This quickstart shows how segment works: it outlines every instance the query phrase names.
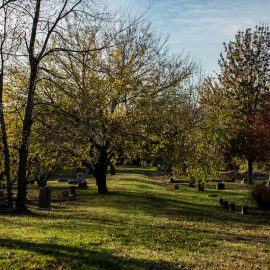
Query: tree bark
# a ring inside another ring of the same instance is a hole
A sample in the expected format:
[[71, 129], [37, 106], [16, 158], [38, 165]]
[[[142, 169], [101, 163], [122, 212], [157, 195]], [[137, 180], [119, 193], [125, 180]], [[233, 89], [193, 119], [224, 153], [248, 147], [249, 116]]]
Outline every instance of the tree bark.
[[93, 170], [94, 177], [95, 177], [98, 188], [98, 193], [101, 194], [106, 194], [108, 193], [107, 184], [107, 178], [106, 178], [108, 162], [108, 157], [106, 149], [97, 149], [96, 160]]
[[27, 170], [28, 148], [29, 141], [31, 132], [32, 123], [33, 101], [34, 94], [37, 75], [38, 69], [38, 63], [32, 60], [32, 64], [30, 77], [29, 82], [28, 95], [23, 124], [22, 140], [19, 152], [18, 178], [18, 184], [16, 204], [16, 211], [22, 212], [27, 210], [26, 203], [26, 199], [27, 191], [26, 193], [27, 181], [27, 176], [26, 174]]
[[38, 24], [40, 16], [40, 12], [41, 0], [36, 0], [35, 9], [35, 14], [33, 20], [31, 35], [28, 51], [29, 55], [30, 74], [29, 78], [26, 108], [25, 110], [23, 124], [21, 145], [19, 151], [18, 179], [18, 186], [16, 204], [16, 210], [20, 212], [27, 211], [26, 202], [26, 197], [27, 193], [26, 191], [27, 181], [27, 177], [26, 173], [27, 169], [28, 149], [29, 142], [31, 131], [32, 124], [33, 102], [34, 95], [36, 84], [37, 77], [38, 73], [38, 68], [40, 60], [40, 54], [37, 59], [37, 57], [35, 54], [35, 47], [36, 39]]
[[[5, 173], [7, 185], [7, 191], [8, 203], [8, 207], [12, 208], [13, 206], [13, 202], [12, 189], [10, 175], [10, 155], [9, 151], [8, 144], [6, 129], [5, 121], [4, 116], [3, 105], [2, 94], [3, 96], [3, 91], [1, 91], [0, 96], [0, 120], [1, 126], [2, 140], [4, 151], [4, 163]], [[0, 81], [1, 85], [1, 90], [3, 90], [3, 80], [1, 77]]]

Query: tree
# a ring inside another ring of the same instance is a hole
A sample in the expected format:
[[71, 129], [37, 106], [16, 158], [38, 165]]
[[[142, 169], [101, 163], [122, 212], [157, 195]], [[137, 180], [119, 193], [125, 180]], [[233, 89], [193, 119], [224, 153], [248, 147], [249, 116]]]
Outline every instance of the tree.
[[[186, 59], [169, 57], [165, 45], [166, 43], [152, 33], [150, 26], [142, 26], [137, 23], [133, 23], [118, 35], [115, 35], [115, 45], [98, 52], [92, 52], [87, 48], [95, 46], [97, 33], [91, 29], [77, 33], [70, 34], [69, 38], [77, 39], [71, 43], [77, 42], [77, 46], [83, 48], [83, 53], [64, 52], [55, 56], [50, 65], [51, 75], [48, 79], [51, 89], [56, 88], [57, 93], [61, 92], [61, 95], [49, 95], [50, 100], [48, 106], [55, 109], [54, 116], [61, 115], [58, 122], [62, 129], [62, 135], [71, 154], [91, 170], [95, 176], [99, 194], [104, 194], [108, 192], [106, 181], [107, 168], [113, 156], [130, 142], [134, 143], [139, 140], [147, 140], [147, 129], [150, 129], [150, 113], [149, 108], [159, 100], [165, 100], [166, 94], [174, 92], [193, 71], [193, 64], [186, 61]], [[108, 34], [104, 34], [104, 39], [108, 39]]]
[[[6, 76], [12, 60], [11, 61], [12, 54], [16, 53], [20, 42], [22, 32], [19, 29], [19, 22], [20, 16], [15, 16], [19, 14], [14, 7], [13, 3], [17, 1], [13, 0], [3, 0], [0, 4], [0, 19], [1, 23], [0, 34], [0, 115], [1, 137], [1, 141], [3, 146], [4, 158], [4, 174], [6, 178], [7, 185], [8, 203], [8, 207], [13, 207], [13, 200], [11, 183], [10, 168], [10, 152], [7, 132], [5, 115], [4, 108], [5, 103], [4, 99], [5, 93], [5, 84], [7, 80]], [[12, 23], [10, 20], [11, 16], [13, 18]]]
[[[23, 30], [24, 34], [24, 42], [20, 48], [20, 54], [15, 55], [21, 58], [20, 62], [28, 73], [27, 84], [25, 96], [25, 109], [23, 114], [22, 129], [19, 150], [18, 177], [18, 187], [16, 203], [16, 208], [19, 212], [27, 210], [26, 205], [27, 166], [29, 150], [29, 143], [31, 135], [31, 131], [33, 120], [34, 101], [37, 87], [40, 81], [40, 73], [43, 61], [51, 55], [61, 51], [68, 51], [73, 49], [70, 44], [66, 44], [62, 47], [58, 47], [53, 44], [52, 38], [62, 33], [59, 33], [68, 27], [67, 22], [68, 17], [74, 24], [80, 24], [91, 18], [91, 12], [88, 5], [91, 1], [75, 0], [53, 1], [33, 0], [29, 1], [10, 1], [10, 5], [13, 5], [19, 13], [24, 26]], [[11, 16], [9, 19], [12, 20]]]
[[227, 110], [232, 110], [234, 119], [232, 127], [235, 135], [231, 142], [233, 154], [243, 155], [248, 160], [248, 171], [249, 177], [252, 177], [252, 168], [253, 162], [258, 158], [258, 153], [255, 148], [257, 137], [253, 136], [252, 128], [255, 120], [259, 116], [264, 105], [264, 98], [266, 93], [269, 93], [270, 73], [270, 33], [268, 27], [262, 26], [257, 26], [254, 30], [248, 29], [238, 32], [235, 37], [235, 41], [228, 42], [228, 44], [224, 43], [225, 52], [220, 57], [219, 63], [221, 71], [218, 77], [219, 89], [222, 89], [223, 97], [227, 102]]

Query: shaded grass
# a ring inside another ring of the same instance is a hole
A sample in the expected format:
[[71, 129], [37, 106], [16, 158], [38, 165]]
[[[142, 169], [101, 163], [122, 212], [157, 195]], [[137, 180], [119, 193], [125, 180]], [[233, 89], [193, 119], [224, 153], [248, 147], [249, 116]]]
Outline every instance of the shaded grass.
[[[96, 195], [96, 188], [93, 179], [89, 180], [89, 189], [77, 191], [78, 195], [76, 201], [61, 202], [57, 201], [53, 202], [51, 211], [41, 211], [33, 204], [28, 205], [32, 211], [31, 215], [15, 215], [8, 214], [0, 216], [0, 269], [270, 269], [269, 259], [270, 245], [270, 230], [269, 215], [252, 215], [243, 216], [238, 213], [232, 213], [222, 210], [218, 205], [218, 198], [222, 197], [240, 204], [247, 203], [251, 208], [252, 204], [247, 198], [247, 190], [236, 182], [234, 190], [217, 191], [212, 189], [211, 182], [204, 193], [188, 188], [186, 184], [181, 184], [179, 190], [174, 190], [174, 185], [165, 182], [149, 179], [138, 171], [134, 174], [120, 174], [109, 178], [108, 182], [111, 193], [107, 196]], [[56, 199], [62, 188], [68, 184], [51, 181], [47, 184], [52, 188], [53, 198]], [[34, 187], [30, 187], [29, 194], [31, 198], [35, 200], [37, 192]], [[215, 193], [217, 197], [208, 196]]]

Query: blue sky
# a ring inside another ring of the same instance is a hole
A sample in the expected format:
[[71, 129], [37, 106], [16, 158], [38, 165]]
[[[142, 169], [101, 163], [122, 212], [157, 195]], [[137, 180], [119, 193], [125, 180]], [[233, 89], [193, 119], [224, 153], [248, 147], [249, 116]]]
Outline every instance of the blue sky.
[[128, 11], [134, 14], [139, 14], [147, 9], [151, 4], [150, 16], [154, 29], [170, 36], [169, 41], [170, 50], [173, 52], [179, 52], [183, 51], [189, 54], [201, 63], [206, 73], [210, 73], [213, 71], [218, 71], [218, 67], [217, 63], [220, 53], [223, 49], [223, 43], [234, 39], [234, 36], [237, 31], [248, 27], [252, 28], [261, 22], [270, 25], [270, 0], [108, 0], [111, 4], [111, 8], [119, 10]]

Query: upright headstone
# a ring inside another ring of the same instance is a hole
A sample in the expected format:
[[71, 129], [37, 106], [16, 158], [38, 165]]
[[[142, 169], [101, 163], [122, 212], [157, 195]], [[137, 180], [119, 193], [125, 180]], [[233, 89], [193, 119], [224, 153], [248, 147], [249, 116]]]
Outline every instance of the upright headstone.
[[86, 189], [88, 186], [86, 180], [85, 182], [79, 183], [78, 186], [79, 189]]
[[224, 201], [223, 204], [223, 208], [225, 209], [229, 209], [229, 205], [228, 201]]
[[39, 194], [39, 208], [46, 209], [50, 209], [51, 199], [51, 189], [50, 189], [46, 187], [42, 187], [41, 189], [40, 187]]
[[223, 206], [224, 201], [221, 197], [219, 200], [220, 207], [221, 206]]
[[194, 188], [195, 186], [195, 179], [192, 177], [191, 176], [188, 184], [188, 186]]
[[232, 212], [236, 210], [235, 203], [229, 203], [229, 210]]
[[223, 183], [217, 183], [216, 186], [216, 190], [224, 190], [225, 188], [225, 184]]
[[85, 181], [85, 173], [77, 173], [76, 175], [76, 179], [77, 183], [81, 183]]
[[69, 196], [69, 190], [70, 189], [66, 188], [62, 190], [62, 196], [63, 200], [66, 200], [64, 201], [68, 200]]
[[75, 197], [76, 195], [76, 187], [74, 186], [72, 186], [70, 187], [71, 195]]
[[2, 190], [0, 190], [0, 200], [3, 200], [4, 198], [4, 191]]
[[198, 190], [200, 191], [204, 191], [204, 183], [199, 183], [198, 186]]
[[248, 211], [248, 207], [246, 206], [241, 206], [241, 213], [242, 215], [246, 215]]

